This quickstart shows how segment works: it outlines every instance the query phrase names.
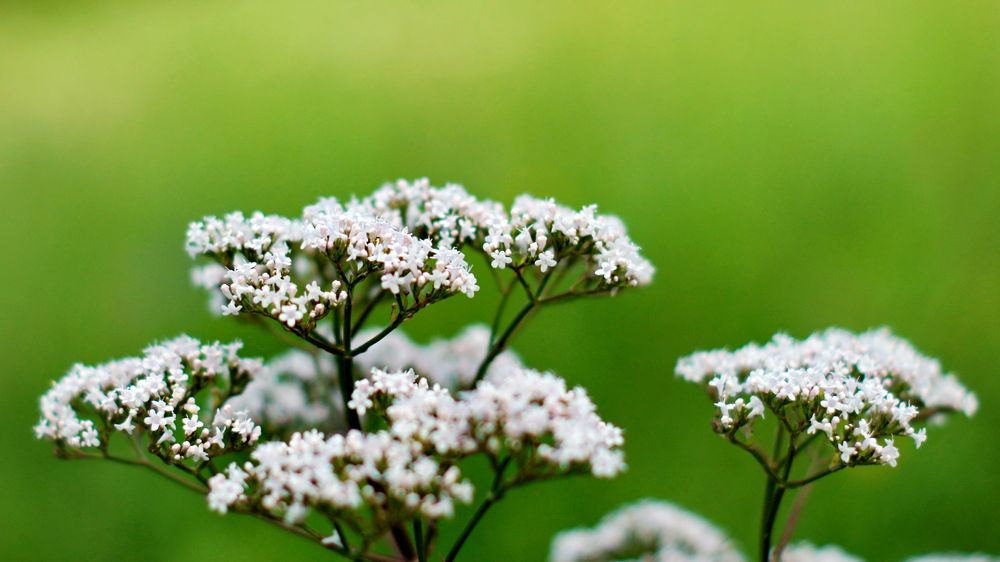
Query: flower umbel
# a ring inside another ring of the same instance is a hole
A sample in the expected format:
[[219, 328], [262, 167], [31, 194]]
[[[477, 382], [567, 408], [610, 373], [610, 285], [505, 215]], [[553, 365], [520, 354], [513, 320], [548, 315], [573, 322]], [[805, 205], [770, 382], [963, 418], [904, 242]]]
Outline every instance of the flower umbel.
[[[190, 275], [195, 284], [211, 291], [213, 311], [267, 327], [293, 347], [267, 362], [238, 358], [239, 344], [202, 344], [186, 336], [148, 348], [143, 356], [92, 367], [77, 366], [42, 397], [37, 436], [54, 441], [62, 458], [101, 458], [144, 467], [203, 495], [215, 512], [248, 514], [308, 539], [354, 562], [425, 562], [438, 545], [438, 524], [454, 515], [456, 505], [475, 502], [474, 486], [463, 474], [463, 464], [477, 456], [489, 464], [493, 479], [453, 543], [442, 550], [444, 562], [453, 561], [488, 510], [510, 491], [534, 483], [576, 474], [610, 478], [624, 470], [622, 430], [602, 420], [586, 392], [551, 374], [528, 369], [509, 348], [514, 336], [539, 309], [587, 296], [610, 295], [651, 281], [653, 270], [616, 217], [598, 215], [592, 205], [576, 212], [548, 200], [520, 197], [509, 211], [499, 203], [475, 198], [458, 185], [435, 187], [426, 180], [386, 184], [369, 196], [342, 201], [324, 197], [294, 217], [236, 212], [195, 222], [188, 227], [185, 247], [197, 264]], [[501, 296], [489, 324], [473, 324], [455, 337], [419, 345], [397, 330], [417, 313], [457, 294], [473, 297], [481, 289], [469, 261], [482, 259]], [[381, 315], [380, 328], [366, 326]], [[127, 444], [132, 455], [118, 453]]]
[[755, 420], [766, 417], [765, 411], [776, 417], [789, 432], [799, 435], [824, 437], [839, 454], [839, 466], [874, 464], [896, 465], [899, 453], [894, 441], [899, 436], [911, 437], [918, 447], [926, 440], [926, 429], [917, 427], [933, 416], [959, 411], [971, 416], [977, 409], [977, 398], [959, 383], [956, 376], [942, 372], [939, 362], [922, 355], [907, 342], [885, 329], [874, 330], [857, 335], [838, 329], [831, 329], [800, 341], [779, 334], [765, 346], [751, 344], [732, 352], [721, 350], [697, 353], [681, 359], [677, 365], [677, 374], [687, 380], [704, 385], [718, 408], [716, 431], [732, 438], [739, 430], [752, 434]]
[[[77, 365], [40, 399], [42, 417], [35, 428], [36, 436], [54, 441], [69, 456], [79, 455], [82, 449], [96, 449], [106, 454], [112, 433], [122, 433], [133, 443], [144, 437], [148, 440], [146, 448], [165, 462], [190, 468], [217, 456], [250, 447], [260, 438], [261, 430], [245, 411], [237, 411], [225, 403], [225, 398], [238, 394], [261, 368], [261, 361], [238, 358], [237, 353], [242, 344], [203, 344], [192, 338], [184, 336], [148, 347], [142, 357], [123, 359], [95, 366]], [[214, 395], [207, 402], [196, 399], [204, 394]]]
[[[696, 353], [679, 360], [676, 371], [681, 378], [703, 386], [718, 410], [713, 428], [717, 433], [751, 454], [767, 474], [764, 515], [761, 528], [760, 561], [770, 560], [773, 527], [785, 490], [805, 486], [844, 468], [868, 465], [896, 466], [900, 453], [895, 439], [909, 436], [918, 448], [926, 439], [925, 421], [958, 411], [970, 416], [977, 410], [977, 399], [953, 375], [943, 372], [938, 362], [919, 353], [912, 345], [883, 328], [856, 335], [841, 329], [830, 329], [799, 341], [780, 333], [764, 346], [750, 344], [733, 352], [720, 350]], [[777, 430], [772, 456], [759, 446], [758, 421], [769, 415], [774, 418]], [[798, 478], [793, 474], [794, 461], [819, 440], [823, 444], [811, 467]]]

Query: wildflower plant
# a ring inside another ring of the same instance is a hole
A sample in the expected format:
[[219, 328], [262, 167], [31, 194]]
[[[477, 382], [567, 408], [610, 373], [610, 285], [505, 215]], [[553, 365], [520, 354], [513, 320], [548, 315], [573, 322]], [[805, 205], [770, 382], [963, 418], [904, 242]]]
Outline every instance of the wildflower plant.
[[[592, 205], [576, 211], [546, 199], [520, 196], [511, 207], [475, 198], [458, 185], [434, 187], [426, 180], [389, 183], [365, 198], [319, 200], [296, 217], [236, 212], [191, 223], [185, 248], [196, 262], [191, 279], [209, 292], [212, 310], [265, 326], [291, 344], [288, 351], [268, 361], [241, 357], [241, 344], [202, 343], [186, 335], [148, 347], [141, 356], [72, 369], [41, 398], [37, 437], [52, 441], [59, 456], [70, 459], [104, 459], [142, 467], [204, 495], [212, 511], [253, 515], [355, 561], [426, 560], [436, 551], [442, 560], [453, 561], [488, 509], [512, 489], [578, 473], [608, 479], [624, 471], [622, 430], [601, 419], [587, 393], [553, 374], [529, 369], [508, 347], [530, 316], [551, 305], [584, 297], [610, 295], [651, 282], [654, 271], [617, 218], [598, 214]], [[455, 296], [471, 299], [480, 292], [477, 262], [488, 272], [499, 292], [498, 309], [486, 325], [472, 325], [453, 339], [417, 345], [400, 330], [404, 323], [432, 305]], [[439, 522], [454, 515], [456, 505], [476, 502], [476, 490], [462, 468], [473, 457], [486, 459], [494, 476], [453, 545], [438, 545]]]
[[[857, 335], [841, 329], [829, 329], [799, 341], [780, 333], [765, 345], [749, 344], [735, 351], [719, 350], [700, 352], [680, 359], [675, 370], [679, 377], [703, 387], [717, 409], [712, 427], [716, 433], [751, 455], [766, 474], [759, 552], [761, 562], [779, 557], [793, 529], [798, 510], [794, 508], [782, 540], [772, 552], [775, 521], [786, 491], [801, 488], [844, 469], [872, 465], [896, 466], [900, 455], [897, 440], [909, 437], [918, 448], [926, 441], [926, 425], [957, 411], [971, 417], [978, 407], [977, 398], [952, 375], [943, 371], [939, 362], [920, 354], [910, 343], [882, 328]], [[772, 435], [760, 426], [767, 420], [774, 423], [773, 445], [769, 450], [760, 442]], [[796, 466], [796, 460], [806, 460], [802, 468]]]

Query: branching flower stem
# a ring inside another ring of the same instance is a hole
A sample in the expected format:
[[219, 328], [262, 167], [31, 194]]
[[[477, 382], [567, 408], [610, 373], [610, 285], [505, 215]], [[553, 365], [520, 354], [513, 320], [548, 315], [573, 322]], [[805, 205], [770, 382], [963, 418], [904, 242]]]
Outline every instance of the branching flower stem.
[[[549, 270], [547, 274], [543, 276], [536, 289], [532, 290], [519, 268], [513, 268], [516, 276], [515, 280], [509, 285], [501, 288], [502, 296], [492, 325], [491, 336], [491, 346], [486, 356], [477, 369], [473, 384], [477, 383], [484, 377], [493, 361], [506, 350], [510, 340], [523, 325], [532, 313], [544, 305], [553, 304], [574, 298], [609, 293], [608, 289], [601, 288], [581, 291], [571, 289], [559, 294], [543, 297], [546, 288], [555, 270]], [[502, 333], [498, 334], [500, 322], [515, 282], [519, 283], [524, 289], [529, 301], [522, 307]]]
[[145, 458], [132, 459], [116, 456], [106, 452], [106, 451], [101, 454], [94, 454], [78, 451], [67, 455], [66, 458], [77, 460], [106, 460], [122, 464], [141, 467], [150, 470], [171, 481], [181, 485], [190, 490], [203, 495], [207, 493], [208, 489], [200, 483], [194, 482], [177, 474], [170, 472], [155, 464], [148, 462]]
[[[726, 436], [732, 442], [750, 453], [758, 462], [764, 470], [767, 476], [764, 493], [764, 504], [760, 534], [760, 562], [769, 562], [771, 558], [775, 524], [786, 490], [807, 486], [824, 477], [839, 471], [849, 465], [838, 463], [798, 480], [791, 480], [790, 476], [795, 459], [812, 440], [807, 438], [799, 441], [801, 431], [785, 424], [780, 424], [776, 436], [773, 456], [769, 459], [759, 448], [743, 442], [735, 437], [735, 430], [727, 432]], [[789, 541], [802, 508], [801, 502], [796, 507], [787, 524], [779, 545], [782, 546]], [[784, 448], [785, 453], [778, 458]]]
[[415, 543], [418, 562], [427, 562], [427, 547], [423, 530], [422, 520], [419, 517], [413, 520], [413, 532]]
[[347, 297], [344, 303], [343, 318], [341, 325], [342, 333], [341, 338], [342, 344], [346, 353], [339, 357], [339, 382], [348, 428], [361, 430], [360, 417], [355, 410], [347, 406], [354, 389], [353, 357], [351, 353], [352, 337], [352, 323], [353, 285], [347, 282], [346, 287]]
[[508, 488], [504, 484], [504, 473], [512, 457], [508, 457], [497, 466], [493, 482], [490, 490], [487, 496], [479, 506], [473, 516], [469, 521], [454, 544], [445, 557], [445, 562], [453, 562], [463, 546], [475, 528], [486, 513], [495, 503], [502, 499]]
[[[786, 489], [786, 485], [795, 458], [796, 446], [795, 440], [797, 436], [794, 432], [788, 435], [788, 451], [784, 465], [780, 468], [781, 472], [780, 479], [776, 482], [769, 477], [765, 493], [765, 505], [763, 522], [761, 530], [761, 562], [768, 562], [770, 556], [773, 528]], [[783, 432], [779, 431], [775, 448], [780, 447]]]

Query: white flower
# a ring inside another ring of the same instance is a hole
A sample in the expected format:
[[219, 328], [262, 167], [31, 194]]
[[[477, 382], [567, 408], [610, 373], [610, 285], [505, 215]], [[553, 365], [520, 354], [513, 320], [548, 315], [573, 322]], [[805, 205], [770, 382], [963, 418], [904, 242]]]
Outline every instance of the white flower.
[[864, 562], [859, 558], [847, 553], [837, 546], [829, 545], [818, 547], [806, 542], [789, 545], [782, 553], [781, 558], [782, 562]]
[[231, 464], [225, 473], [219, 473], [209, 479], [209, 491], [207, 498], [210, 510], [225, 514], [230, 506], [241, 500], [245, 499], [244, 492], [245, 483], [249, 475], [243, 471], [235, 464]]
[[328, 355], [315, 355], [299, 350], [291, 350], [266, 362], [242, 392], [228, 400], [227, 405], [234, 411], [246, 411], [249, 416], [263, 424], [288, 429], [316, 427], [330, 419], [333, 413], [329, 404], [339, 404], [341, 399], [335, 383], [336, 377], [334, 363]]
[[899, 456], [899, 452], [892, 441], [887, 439], [884, 446], [880, 448], [878, 452], [880, 461], [884, 464], [887, 464], [893, 467], [897, 466], [897, 460]]
[[496, 269], [503, 269], [512, 262], [512, 258], [510, 256], [510, 251], [494, 250], [496, 251], [490, 252], [490, 256], [492, 259], [490, 266]]
[[743, 562], [743, 558], [723, 532], [704, 519], [667, 502], [652, 500], [642, 501], [622, 507], [604, 517], [595, 528], [565, 531], [556, 536], [552, 544], [549, 557], [550, 562], [596, 562], [627, 559], [654, 562]]
[[169, 425], [173, 425], [175, 417], [167, 415], [173, 410], [169, 408], [161, 401], [154, 402], [153, 408], [144, 419], [143, 422], [148, 426], [151, 431], [156, 431]]
[[554, 259], [554, 252], [551, 250], [547, 250], [538, 254], [538, 258], [533, 264], [539, 268], [540, 272], [544, 273], [549, 269], [554, 267], [558, 262]]

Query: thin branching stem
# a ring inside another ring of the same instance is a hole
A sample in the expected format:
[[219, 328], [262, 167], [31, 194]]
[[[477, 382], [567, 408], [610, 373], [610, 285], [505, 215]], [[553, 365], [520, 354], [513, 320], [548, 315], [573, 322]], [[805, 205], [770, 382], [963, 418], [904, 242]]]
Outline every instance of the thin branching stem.
[[812, 475], [804, 478], [800, 480], [788, 481], [783, 484], [783, 487], [788, 488], [796, 488], [805, 486], [819, 479], [839, 471], [847, 467], [849, 465], [839, 463]]
[[342, 357], [346, 354], [345, 350], [328, 341], [317, 333], [302, 333], [298, 334], [302, 339], [315, 346], [335, 356]]
[[485, 375], [489, 367], [492, 363], [506, 348], [509, 341], [527, 318], [539, 305], [537, 301], [532, 300], [525, 305], [517, 314], [501, 335], [493, 342], [486, 356], [479, 366], [476, 373], [473, 384], [478, 383]]
[[595, 296], [611, 294], [611, 289], [603, 288], [595, 288], [582, 291], [572, 290], [543, 298], [538, 301], [541, 304], [553, 304], [574, 298]]
[[422, 521], [419, 517], [414, 519], [413, 524], [413, 532], [416, 549], [416, 554], [419, 562], [427, 562], [427, 556], [425, 538], [423, 528]]
[[768, 477], [768, 482], [773, 483], [778, 482], [779, 478], [767, 455], [757, 447], [741, 441], [731, 432], [726, 434], [729, 441], [750, 453], [765, 471]]
[[[766, 562], [770, 561], [773, 528], [785, 491], [785, 484], [788, 480], [795, 457], [797, 434], [791, 432], [788, 436], [788, 452], [786, 456], [786, 461], [781, 468], [782, 472], [777, 481], [769, 480], [766, 486], [766, 501], [761, 531], [760, 546], [760, 562]], [[780, 449], [783, 433], [779, 428], [776, 441], [776, 451]]]
[[194, 482], [168, 471], [163, 468], [151, 463], [144, 458], [136, 459], [132, 459], [116, 456], [105, 452], [101, 454], [94, 454], [86, 453], [81, 451], [73, 454], [67, 458], [82, 460], [106, 460], [122, 464], [141, 467], [153, 471], [161, 476], [181, 485], [190, 490], [203, 495], [209, 490], [199, 483]]
[[453, 562], [463, 546], [475, 528], [491, 507], [502, 498], [506, 490], [504, 483], [504, 473], [512, 458], [508, 457], [498, 465], [490, 491], [484, 500], [479, 506], [473, 516], [469, 521], [454, 544], [445, 557], [445, 562]]
[[797, 494], [781, 536], [774, 549], [774, 558], [781, 561], [781, 556], [784, 550], [791, 540], [805, 504], [812, 490], [812, 486], [807, 486]]
[[516, 276], [516, 279], [525, 291], [526, 297], [530, 300], [535, 300], [535, 294], [532, 290], [524, 276], [521, 270], [521, 267], [515, 267], [517, 268], [512, 268]]
[[354, 322], [354, 325], [352, 329], [353, 333], [359, 333], [368, 317], [385, 296], [385, 291], [380, 290], [376, 295], [369, 297], [367, 302], [358, 317]]
[[506, 306], [512, 293], [513, 282], [505, 288], [501, 288], [501, 297], [491, 326], [490, 337], [490, 343], [494, 340], [500, 326]]
[[352, 336], [352, 317], [353, 285], [347, 284], [347, 295], [344, 305], [341, 325], [343, 346], [346, 353], [339, 358], [339, 374], [338, 378], [347, 424], [350, 429], [361, 429], [360, 418], [356, 410], [347, 406], [354, 391], [354, 379], [353, 358], [351, 354]]

